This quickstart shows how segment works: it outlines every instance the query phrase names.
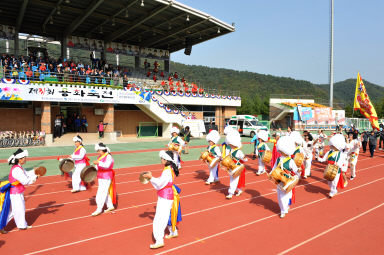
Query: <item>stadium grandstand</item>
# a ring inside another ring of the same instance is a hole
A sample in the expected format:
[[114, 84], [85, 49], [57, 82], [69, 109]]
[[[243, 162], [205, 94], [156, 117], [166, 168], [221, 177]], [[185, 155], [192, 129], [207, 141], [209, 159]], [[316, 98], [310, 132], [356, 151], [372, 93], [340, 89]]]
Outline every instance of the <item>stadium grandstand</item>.
[[170, 61], [172, 53], [184, 49], [185, 54], [190, 55], [194, 45], [235, 31], [234, 24], [230, 25], [203, 12], [175, 1], [153, 0], [25, 0], [21, 1], [3, 0], [0, 4], [0, 113], [5, 119], [14, 119], [1, 126], [2, 131], [42, 130], [47, 136], [47, 144], [52, 139], [55, 128], [55, 119], [60, 118], [62, 129], [71, 132], [79, 132], [74, 123], [77, 116], [87, 118], [87, 132], [97, 132], [99, 122], [108, 123], [105, 127], [105, 134], [113, 140], [119, 134], [126, 136], [136, 136], [146, 133], [141, 127], [146, 127], [149, 134], [155, 136], [168, 136], [170, 127], [175, 124], [181, 126], [192, 125], [192, 131], [197, 133], [202, 122], [214, 124], [222, 131], [225, 124], [225, 120], [236, 113], [236, 108], [242, 104], [239, 92], [209, 89], [203, 84], [185, 80], [183, 74], [171, 71]]

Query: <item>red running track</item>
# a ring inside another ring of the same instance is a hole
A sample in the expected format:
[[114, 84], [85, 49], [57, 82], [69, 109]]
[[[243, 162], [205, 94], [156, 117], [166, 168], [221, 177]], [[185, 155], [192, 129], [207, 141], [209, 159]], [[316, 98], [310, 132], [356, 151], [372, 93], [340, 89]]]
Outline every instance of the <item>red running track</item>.
[[143, 254], [229, 254], [233, 253], [248, 254], [260, 253], [265, 254], [380, 254], [384, 253], [384, 247], [379, 244], [384, 232], [383, 223], [380, 217], [384, 211], [383, 194], [384, 174], [381, 169], [384, 165], [383, 152], [378, 150], [377, 156], [373, 159], [360, 155], [357, 170], [357, 178], [349, 183], [348, 187], [331, 199], [327, 199], [328, 186], [322, 177], [323, 164], [314, 163], [312, 177], [301, 181], [296, 190], [297, 201], [285, 219], [278, 218], [279, 209], [274, 185], [264, 175], [256, 177], [257, 161], [249, 160], [247, 167], [246, 188], [243, 194], [230, 200], [225, 199], [229, 181], [226, 172], [220, 171], [221, 183], [209, 186], [205, 185], [204, 181], [208, 175], [208, 168], [199, 161], [186, 162], [176, 182], [182, 190], [181, 197], [183, 219], [179, 229], [179, 237], [165, 241], [165, 247], [157, 250], [150, 250], [149, 245], [152, 241], [152, 221], [155, 213], [156, 193], [150, 184], [142, 185], [137, 181], [138, 173], [146, 169], [151, 169], [156, 177], [161, 171], [161, 166], [135, 167], [117, 170], [119, 202], [117, 212], [94, 217], [89, 216], [95, 209], [94, 197], [98, 188], [94, 187], [89, 191], [74, 194], [70, 193], [69, 181], [64, 181], [59, 176], [42, 178], [34, 185], [27, 188], [26, 194], [27, 221], [34, 226], [30, 231], [16, 231], [13, 220], [6, 229], [12, 231], [6, 235], [1, 235], [0, 246], [2, 252], [16, 254], [66, 254], [70, 253]]

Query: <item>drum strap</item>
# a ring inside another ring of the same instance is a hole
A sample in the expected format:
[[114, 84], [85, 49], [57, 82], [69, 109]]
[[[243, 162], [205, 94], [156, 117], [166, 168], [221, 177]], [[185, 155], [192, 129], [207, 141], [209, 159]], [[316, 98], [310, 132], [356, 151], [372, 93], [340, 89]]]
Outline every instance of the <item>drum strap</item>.
[[[283, 171], [285, 169], [284, 166], [284, 164], [288, 162], [291, 158], [292, 157], [285, 157], [282, 161], [278, 162], [280, 163], [280, 167]], [[289, 170], [291, 169], [287, 169], [285, 170]]]
[[99, 156], [97, 160], [100, 161], [102, 160], [100, 159], [102, 159], [108, 155], [109, 154], [107, 151], [106, 153], [100, 156]]
[[84, 147], [81, 145], [77, 147], [74, 152], [75, 153], [82, 148]]

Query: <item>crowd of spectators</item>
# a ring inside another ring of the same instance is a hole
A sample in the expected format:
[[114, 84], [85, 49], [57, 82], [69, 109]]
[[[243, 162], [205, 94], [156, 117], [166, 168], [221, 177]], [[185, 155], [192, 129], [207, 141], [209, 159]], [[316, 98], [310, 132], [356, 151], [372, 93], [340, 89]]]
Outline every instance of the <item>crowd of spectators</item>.
[[[2, 75], [6, 78], [10, 78], [35, 81], [79, 82], [90, 84], [101, 84], [128, 87], [134, 86], [132, 82], [132, 70], [126, 67], [116, 66], [99, 59], [94, 58], [91, 52], [88, 63], [76, 62], [69, 59], [55, 59], [37, 55], [32, 53], [28, 56], [23, 56], [17, 57], [3, 53], [0, 59], [0, 70]], [[184, 78], [179, 76], [177, 72], [173, 73], [169, 73], [159, 70], [159, 65], [156, 60], [152, 65], [145, 60], [142, 75], [155, 84], [159, 87], [170, 92], [178, 92], [182, 91], [196, 93], [202, 93], [204, 90], [200, 88], [194, 83], [188, 84]]]

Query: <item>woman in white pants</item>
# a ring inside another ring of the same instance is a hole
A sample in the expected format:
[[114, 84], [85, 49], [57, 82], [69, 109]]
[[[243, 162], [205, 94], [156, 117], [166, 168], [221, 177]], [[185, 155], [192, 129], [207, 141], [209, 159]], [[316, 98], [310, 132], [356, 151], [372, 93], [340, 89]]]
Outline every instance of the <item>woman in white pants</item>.
[[[295, 142], [293, 138], [288, 136], [283, 136], [277, 141], [276, 148], [281, 155], [276, 161], [272, 170], [273, 172], [276, 167], [280, 167], [282, 170], [286, 170], [291, 172], [294, 174], [299, 175], [298, 168], [295, 163], [291, 156], [295, 151]], [[280, 218], [284, 218], [287, 213], [288, 213], [290, 202], [292, 198], [293, 194], [292, 190], [287, 193], [281, 189], [280, 185], [277, 185], [277, 195], [279, 206], [281, 211], [280, 214]]]
[[80, 176], [81, 172], [88, 163], [88, 159], [86, 155], [86, 151], [82, 144], [82, 138], [78, 135], [73, 138], [76, 148], [74, 152], [70, 157], [75, 161], [75, 170], [73, 171], [72, 178], [72, 188], [71, 192], [74, 193], [86, 190], [86, 186], [82, 182]]
[[171, 130], [171, 139], [167, 146], [169, 147], [171, 143], [179, 145], [179, 150], [177, 151], [173, 151], [173, 159], [175, 163], [179, 169], [181, 168], [180, 157], [183, 147], [185, 144], [184, 140], [179, 136], [180, 130], [176, 127], [172, 127]]
[[[329, 198], [331, 198], [337, 194], [337, 189], [339, 182], [341, 172], [346, 172], [348, 164], [347, 163], [347, 155], [342, 151], [345, 149], [346, 145], [345, 139], [343, 135], [341, 134], [336, 134], [330, 138], [329, 145], [330, 143], [330, 151], [329, 151], [325, 154], [323, 158], [318, 158], [319, 162], [323, 162], [327, 161], [329, 165], [330, 164], [334, 164], [338, 166], [339, 168], [338, 172], [335, 177], [333, 181], [328, 181], [328, 184], [330, 188]], [[341, 183], [340, 185], [342, 189], [344, 187]]]
[[23, 150], [19, 148], [16, 152], [11, 155], [8, 160], [9, 165], [12, 165], [9, 176], [9, 190], [5, 191], [10, 193], [10, 205], [9, 210], [7, 215], [3, 213], [7, 219], [4, 226], [0, 226], [0, 232], [4, 234], [7, 233], [4, 229], [5, 226], [13, 217], [17, 227], [21, 230], [25, 230], [31, 228], [27, 223], [25, 217], [25, 204], [24, 195], [25, 185], [29, 185], [35, 182], [38, 177], [33, 170], [27, 172], [23, 167], [27, 160], [28, 152], [27, 150]]
[[[221, 153], [219, 148], [217, 145], [220, 139], [220, 135], [217, 130], [212, 130], [206, 137], [206, 139], [209, 144], [209, 145], [207, 149], [215, 158], [219, 158], [221, 157]], [[218, 164], [213, 167], [209, 167], [209, 177], [206, 181], [207, 186], [208, 185], [215, 182], [219, 182], [218, 173]]]
[[359, 139], [352, 134], [349, 134], [349, 142], [346, 146], [348, 153], [348, 160], [350, 164], [351, 174], [350, 180], [353, 180], [356, 176], [356, 165], [358, 160], [359, 152], [361, 145], [361, 143]]
[[116, 192], [115, 177], [115, 173], [113, 169], [114, 161], [110, 153], [110, 149], [106, 145], [102, 143], [95, 144], [95, 149], [99, 155], [97, 159], [92, 163], [97, 166], [98, 190], [96, 196], [96, 201], [97, 207], [96, 211], [92, 213], [92, 216], [97, 216], [103, 212], [104, 204], [107, 208], [104, 212], [114, 211], [114, 204], [116, 204]]
[[172, 157], [172, 152], [160, 151], [159, 155], [161, 159], [161, 162], [164, 166], [161, 176], [158, 178], [152, 177], [151, 171], [143, 175], [143, 177], [148, 178], [153, 186], [157, 191], [158, 198], [157, 202], [156, 211], [153, 223], [153, 235], [156, 242], [150, 245], [150, 249], [156, 249], [164, 246], [164, 233], [168, 223], [171, 209], [173, 204], [174, 195], [173, 190], [173, 185], [174, 179], [178, 174], [178, 168], [175, 163]]
[[304, 142], [303, 146], [304, 158], [304, 173], [303, 178], [305, 179], [309, 176], [311, 175], [311, 168], [313, 156], [313, 146], [314, 148], [313, 138], [311, 134], [309, 133], [304, 135]]

